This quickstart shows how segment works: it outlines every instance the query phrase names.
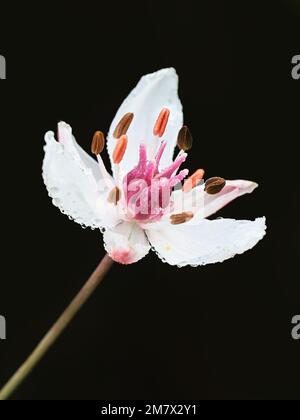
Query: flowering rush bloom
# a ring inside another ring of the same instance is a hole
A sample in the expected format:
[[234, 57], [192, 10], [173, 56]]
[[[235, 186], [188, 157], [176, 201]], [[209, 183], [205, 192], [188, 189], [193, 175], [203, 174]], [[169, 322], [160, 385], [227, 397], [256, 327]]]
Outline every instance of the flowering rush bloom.
[[98, 160], [90, 156], [76, 143], [70, 126], [63, 122], [58, 123], [58, 139], [52, 131], [46, 134], [45, 158], [43, 164], [43, 176], [49, 195], [60, 210], [82, 226], [100, 230], [104, 235], [104, 246], [111, 258], [120, 264], [131, 264], [143, 258], [152, 248], [164, 262], [182, 267], [187, 265], [196, 266], [223, 261], [252, 248], [264, 237], [266, 228], [264, 216], [253, 221], [226, 219], [207, 220], [207, 218], [237, 197], [251, 192], [257, 187], [256, 183], [243, 180], [226, 181], [217, 177], [204, 181], [204, 170], [200, 169], [188, 177], [188, 169], [181, 169], [187, 158], [187, 152], [192, 146], [192, 136], [187, 127], [183, 125], [182, 105], [178, 97], [178, 76], [172, 67], [144, 76], [120, 107], [111, 125], [107, 139], [107, 148], [112, 168], [112, 176], [107, 170], [101, 157], [105, 144], [104, 134], [99, 131], [95, 133], [92, 144], [92, 152]]

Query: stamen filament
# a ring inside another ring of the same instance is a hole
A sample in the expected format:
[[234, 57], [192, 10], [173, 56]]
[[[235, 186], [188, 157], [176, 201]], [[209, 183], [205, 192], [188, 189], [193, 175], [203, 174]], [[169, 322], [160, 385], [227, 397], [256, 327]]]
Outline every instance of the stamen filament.
[[110, 176], [109, 175], [107, 170], [102, 159], [101, 155], [98, 155], [96, 156], [98, 161], [100, 172], [104, 179], [105, 179]]

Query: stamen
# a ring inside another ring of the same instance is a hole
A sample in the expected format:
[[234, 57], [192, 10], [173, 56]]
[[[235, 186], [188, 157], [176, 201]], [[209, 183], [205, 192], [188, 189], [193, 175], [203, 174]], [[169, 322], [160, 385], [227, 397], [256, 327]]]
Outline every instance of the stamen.
[[218, 177], [214, 177], [209, 179], [208, 179], [205, 184], [205, 192], [209, 194], [213, 195], [218, 193], [225, 187], [226, 183], [225, 179]]
[[193, 138], [187, 126], [183, 126], [179, 132], [177, 140], [177, 144], [180, 150], [187, 151], [191, 149], [193, 144]]
[[128, 140], [127, 136], [126, 135], [122, 135], [119, 139], [113, 153], [113, 161], [115, 164], [119, 164], [122, 160], [126, 151]]
[[160, 113], [154, 127], [153, 134], [156, 136], [161, 137], [164, 135], [168, 122], [170, 114], [170, 110], [166, 108], [164, 108]]
[[183, 212], [185, 213], [176, 214], [171, 216], [170, 218], [171, 224], [176, 225], [182, 224], [187, 222], [193, 219], [194, 215], [192, 212]]
[[183, 192], [189, 192], [194, 188], [201, 182], [204, 177], [205, 172], [203, 169], [199, 169], [188, 179], [187, 179], [182, 189]]
[[108, 183], [109, 175], [106, 169], [102, 159], [101, 154], [103, 150], [105, 145], [105, 141], [104, 134], [100, 131], [96, 131], [93, 137], [92, 143], [91, 146], [91, 152], [96, 155], [98, 161], [100, 172], [105, 181], [106, 185]]
[[126, 113], [122, 118], [115, 129], [113, 136], [117, 139], [119, 139], [122, 135], [126, 135], [129, 128], [133, 120], [134, 116], [134, 114], [132, 113]]
[[100, 131], [96, 131], [93, 137], [93, 138], [91, 146], [91, 152], [96, 155], [100, 155], [101, 154], [103, 150], [105, 145], [105, 141], [104, 134]]
[[107, 200], [110, 203], [115, 205], [116, 206], [119, 201], [121, 197], [121, 192], [119, 188], [117, 187], [115, 187], [109, 194]]

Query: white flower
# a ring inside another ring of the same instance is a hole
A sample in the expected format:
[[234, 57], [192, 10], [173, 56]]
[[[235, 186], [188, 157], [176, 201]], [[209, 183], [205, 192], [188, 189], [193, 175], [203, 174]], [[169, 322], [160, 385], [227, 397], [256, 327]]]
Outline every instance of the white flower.
[[119, 109], [109, 131], [107, 142], [108, 151], [112, 165], [112, 177], [106, 170], [101, 158], [101, 136], [96, 139], [98, 162], [81, 149], [72, 135], [71, 127], [62, 121], [58, 126], [58, 142], [51, 131], [46, 134], [45, 158], [43, 165], [43, 178], [53, 203], [64, 213], [81, 225], [100, 229], [104, 234], [104, 246], [111, 258], [122, 264], [134, 263], [144, 257], [152, 247], [162, 259], [172, 265], [184, 266], [189, 265], [196, 266], [220, 262], [251, 249], [266, 234], [265, 218], [259, 218], [254, 221], [227, 219], [210, 220], [206, 219], [234, 199], [252, 191], [258, 186], [254, 182], [240, 180], [221, 182], [216, 178], [205, 184], [199, 184], [205, 172], [200, 170], [192, 176], [183, 189], [172, 191], [187, 175], [187, 170], [176, 173], [188, 155], [181, 150], [173, 162], [173, 157], [179, 130], [181, 138], [178, 144], [190, 143], [185, 130], [181, 130], [183, 123], [182, 107], [178, 95], [178, 78], [174, 69], [164, 69], [155, 73], [144, 76]]

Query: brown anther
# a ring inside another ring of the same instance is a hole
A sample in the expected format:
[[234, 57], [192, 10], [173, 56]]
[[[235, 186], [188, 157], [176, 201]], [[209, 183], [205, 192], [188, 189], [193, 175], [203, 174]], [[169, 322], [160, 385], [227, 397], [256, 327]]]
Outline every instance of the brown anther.
[[177, 145], [179, 148], [180, 149], [184, 151], [187, 151], [191, 149], [193, 144], [193, 138], [187, 126], [183, 126], [179, 132], [178, 135], [177, 141]]
[[177, 225], [185, 223], [191, 220], [194, 216], [195, 215], [191, 212], [182, 212], [184, 213], [175, 214], [170, 217], [171, 222], [173, 225]]
[[96, 131], [93, 137], [92, 143], [91, 146], [91, 152], [96, 155], [97, 155], [101, 154], [103, 150], [105, 145], [105, 141], [104, 134], [100, 131]]
[[116, 127], [113, 135], [116, 139], [118, 139], [123, 135], [127, 134], [127, 132], [133, 120], [134, 116], [134, 114], [132, 113], [126, 113], [122, 118]]
[[155, 124], [153, 131], [154, 136], [162, 137], [164, 135], [168, 122], [170, 114], [170, 110], [166, 108], [163, 108], [160, 113]]
[[113, 161], [115, 164], [119, 164], [122, 160], [126, 151], [128, 140], [127, 136], [126, 135], [122, 135], [119, 139], [113, 153]]
[[225, 179], [224, 179], [220, 177], [215, 177], [208, 179], [205, 184], [205, 192], [209, 194], [213, 195], [218, 193], [225, 187], [226, 183]]
[[109, 194], [107, 199], [109, 203], [116, 205], [119, 201], [121, 197], [121, 193], [120, 189], [116, 186], [117, 187], [113, 188]]
[[205, 172], [203, 169], [198, 169], [193, 175], [186, 180], [182, 189], [183, 192], [189, 192], [194, 188], [203, 180]]

